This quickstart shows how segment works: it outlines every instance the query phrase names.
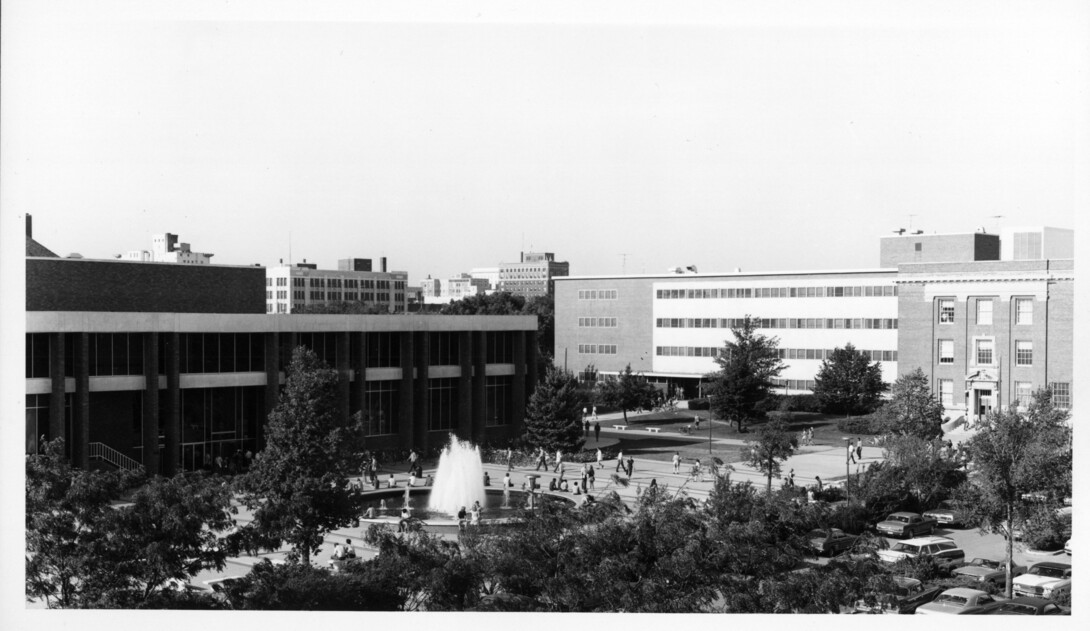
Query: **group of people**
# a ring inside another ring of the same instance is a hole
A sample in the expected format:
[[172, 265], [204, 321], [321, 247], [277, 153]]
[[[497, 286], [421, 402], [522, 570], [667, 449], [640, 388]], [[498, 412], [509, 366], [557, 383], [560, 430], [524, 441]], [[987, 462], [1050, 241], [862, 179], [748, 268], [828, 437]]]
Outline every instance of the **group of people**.
[[806, 446], [812, 446], [813, 442], [813, 428], [812, 426], [804, 430], [799, 433], [799, 440], [798, 438], [799, 445]]
[[[219, 474], [228, 474], [232, 475], [248, 471], [252, 463], [253, 457], [252, 451], [248, 450], [244, 453], [241, 449], [237, 449], [235, 453], [230, 457], [216, 456], [212, 461], [213, 472]], [[206, 455], [206, 468], [208, 465], [208, 460]]]
[[[584, 428], [584, 438], [588, 438], [591, 430], [591, 423], [589, 417], [586, 417], [584, 408], [583, 430]], [[596, 443], [598, 442], [601, 431], [601, 426], [596, 420], [593, 425], [593, 429]]]
[[857, 438], [853, 440], [848, 440], [847, 449], [847, 456], [851, 463], [855, 464], [857, 461], [862, 459], [863, 442], [861, 438]]
[[480, 524], [480, 518], [482, 507], [479, 501], [475, 501], [468, 513], [465, 506], [462, 506], [457, 513], [459, 527], [464, 529], [467, 524], [476, 526]]

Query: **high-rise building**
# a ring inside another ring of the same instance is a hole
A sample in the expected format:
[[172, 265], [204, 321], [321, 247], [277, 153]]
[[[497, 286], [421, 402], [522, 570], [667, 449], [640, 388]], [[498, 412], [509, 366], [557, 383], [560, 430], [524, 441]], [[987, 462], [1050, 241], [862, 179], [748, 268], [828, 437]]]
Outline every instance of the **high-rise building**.
[[529, 299], [534, 297], [554, 294], [553, 278], [569, 276], [569, 263], [556, 261], [554, 253], [538, 253], [529, 252], [520, 254], [520, 263], [501, 263], [499, 267], [498, 282], [498, 291], [511, 293]]
[[408, 299], [406, 290], [408, 273], [404, 271], [386, 272], [386, 258], [381, 258], [381, 271], [370, 271], [371, 259], [345, 259], [340, 261], [337, 270], [319, 270], [316, 264], [304, 262], [293, 265], [278, 265], [266, 269], [266, 313], [296, 313], [303, 307], [344, 303], [362, 303], [376, 307], [386, 313], [403, 313], [407, 311]]

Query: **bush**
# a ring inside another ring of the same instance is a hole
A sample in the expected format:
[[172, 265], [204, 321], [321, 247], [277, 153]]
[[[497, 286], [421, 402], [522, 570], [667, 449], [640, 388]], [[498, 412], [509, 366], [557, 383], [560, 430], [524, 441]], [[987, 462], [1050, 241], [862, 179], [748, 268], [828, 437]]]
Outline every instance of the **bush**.
[[840, 419], [836, 422], [837, 430], [844, 433], [873, 435], [878, 433], [871, 416], [860, 416]]
[[915, 558], [904, 558], [893, 564], [892, 569], [895, 575], [910, 577], [925, 583], [943, 579], [950, 579], [952, 571], [950, 567], [938, 564], [930, 555], [923, 555]]
[[787, 395], [779, 397], [779, 411], [784, 412], [818, 412], [820, 408], [820, 404], [815, 396], [811, 394], [809, 395]]
[[710, 410], [710, 400], [706, 398], [698, 398], [696, 399], [690, 399], [688, 402], [688, 409], [700, 411], [701, 410]]
[[1070, 516], [1056, 514], [1055, 510], [1047, 509], [1037, 513], [1026, 522], [1024, 529], [1025, 534], [1023, 540], [1030, 549], [1045, 551], [1053, 551], [1062, 549], [1071, 532]]

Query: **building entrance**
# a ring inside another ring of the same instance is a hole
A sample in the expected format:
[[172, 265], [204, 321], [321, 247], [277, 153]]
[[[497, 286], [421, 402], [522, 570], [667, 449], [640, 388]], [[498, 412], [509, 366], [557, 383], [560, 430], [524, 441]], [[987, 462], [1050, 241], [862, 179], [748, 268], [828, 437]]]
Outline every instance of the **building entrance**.
[[976, 402], [975, 408], [978, 418], [983, 418], [992, 411], [993, 405], [992, 389], [977, 389], [975, 392], [977, 401]]

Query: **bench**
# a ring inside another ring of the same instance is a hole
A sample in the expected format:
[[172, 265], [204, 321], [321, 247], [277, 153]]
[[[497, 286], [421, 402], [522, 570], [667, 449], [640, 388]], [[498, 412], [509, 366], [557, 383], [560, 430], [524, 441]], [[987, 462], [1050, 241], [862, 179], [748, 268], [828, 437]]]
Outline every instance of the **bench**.
[[629, 427], [626, 425], [612, 425], [615, 430], [625, 430]]
[[647, 431], [650, 432], [656, 433], [660, 433], [661, 429], [660, 427], [646, 427]]

